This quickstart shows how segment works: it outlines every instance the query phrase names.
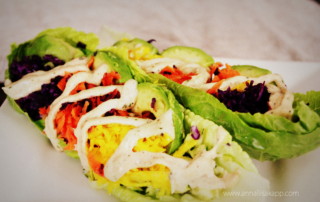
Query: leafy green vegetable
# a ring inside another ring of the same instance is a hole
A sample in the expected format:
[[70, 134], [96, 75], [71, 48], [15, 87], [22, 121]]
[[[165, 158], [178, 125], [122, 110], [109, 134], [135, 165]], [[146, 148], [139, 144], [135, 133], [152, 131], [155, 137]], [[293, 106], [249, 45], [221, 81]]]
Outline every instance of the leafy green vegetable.
[[295, 98], [294, 102], [294, 106], [295, 106], [301, 101], [305, 102], [307, 105], [319, 115], [320, 115], [320, 101], [319, 103], [320, 97], [320, 93], [316, 91], [309, 91], [304, 94], [302, 93], [294, 93], [294, 98]]
[[120, 53], [119, 55], [119, 51], [117, 52], [116, 53], [115, 49], [110, 49], [108, 50], [104, 50], [98, 51], [95, 57], [94, 64], [95, 67], [97, 67], [103, 64], [106, 64], [111, 70], [119, 73], [120, 74], [120, 78], [119, 82], [122, 83], [132, 78], [133, 78], [131, 71], [129, 67], [129, 61], [124, 59]]
[[116, 42], [113, 46], [120, 48], [125, 48], [130, 50], [137, 55], [138, 53], [139, 57], [145, 58], [149, 58], [148, 57], [159, 53], [158, 49], [150, 43], [142, 39], [136, 38], [129, 40], [121, 40]]
[[[196, 156], [200, 154], [203, 149], [204, 144], [207, 151], [217, 146], [217, 152], [219, 155], [214, 161], [216, 162], [215, 173], [216, 175], [221, 177], [232, 174], [239, 175], [240, 180], [237, 181], [237, 184], [241, 184], [241, 190], [253, 191], [255, 190], [264, 191], [268, 190], [268, 181], [259, 175], [255, 166], [249, 156], [240, 146], [237, 142], [233, 141], [232, 136], [222, 127], [213, 122], [203, 118], [189, 110], [185, 110], [185, 122], [186, 131], [190, 131], [191, 126], [196, 126], [200, 132], [200, 140], [198, 144], [190, 150], [191, 156]], [[204, 192], [204, 190], [190, 190], [194, 197], [202, 200], [206, 200], [214, 198], [217, 199], [221, 198], [223, 191], [238, 191], [239, 187], [236, 185], [225, 190], [219, 190]], [[218, 142], [220, 138], [224, 138], [222, 142]], [[254, 182], [250, 179], [255, 178]], [[243, 177], [247, 175], [251, 177]]]
[[60, 38], [74, 47], [79, 47], [79, 43], [85, 44], [85, 48], [91, 51], [95, 51], [99, 43], [99, 40], [95, 33], [87, 33], [79, 31], [76, 30], [70, 27], [59, 27], [61, 28], [48, 29], [41, 32], [37, 35], [37, 37], [46, 36], [51, 36], [55, 38]]
[[24, 58], [22, 57], [36, 55], [42, 57], [46, 55], [52, 55], [66, 62], [74, 58], [80, 57], [92, 52], [95, 50], [100, 40], [92, 33], [88, 34], [83, 32], [77, 31], [71, 28], [67, 27], [62, 28], [50, 29], [44, 31], [40, 33], [33, 39], [19, 45], [13, 44], [11, 47], [11, 53], [8, 57], [9, 67], [14, 60], [20, 61]]
[[[33, 71], [43, 70], [47, 70], [68, 61], [85, 55], [93, 52], [98, 44], [99, 40], [93, 33], [88, 34], [83, 32], [80, 32], [68, 27], [62, 27], [64, 28], [49, 29], [40, 33], [33, 39], [19, 45], [13, 44], [11, 48], [11, 52], [7, 57], [9, 66], [5, 75], [6, 79], [16, 80], [20, 78], [24, 75]], [[31, 115], [36, 125], [41, 129], [43, 129], [44, 125], [40, 120], [35, 120], [40, 117], [37, 115]], [[19, 103], [26, 108], [34, 108], [33, 102], [30, 103]], [[29, 95], [34, 98], [39, 95]], [[30, 119], [30, 114], [25, 113]], [[11, 104], [16, 101], [11, 100]], [[51, 103], [51, 101], [49, 100], [45, 102]], [[12, 105], [18, 106], [17, 103]], [[53, 97], [49, 98], [53, 100]], [[19, 108], [15, 107], [13, 108], [17, 109]]]
[[[166, 84], [169, 89], [173, 92], [181, 104], [195, 113], [224, 127], [228, 130], [236, 141], [253, 157], [259, 160], [275, 160], [294, 157], [301, 155], [316, 148], [320, 145], [320, 121], [319, 114], [312, 109], [317, 110], [319, 101], [317, 101], [320, 92], [312, 92], [305, 95], [299, 95], [295, 100], [293, 122], [283, 117], [258, 113], [254, 114], [233, 112], [227, 108], [214, 97], [202, 91], [183, 86], [171, 81], [160, 75], [150, 74], [149, 76], [155, 81]], [[310, 107], [302, 100], [308, 100]]]

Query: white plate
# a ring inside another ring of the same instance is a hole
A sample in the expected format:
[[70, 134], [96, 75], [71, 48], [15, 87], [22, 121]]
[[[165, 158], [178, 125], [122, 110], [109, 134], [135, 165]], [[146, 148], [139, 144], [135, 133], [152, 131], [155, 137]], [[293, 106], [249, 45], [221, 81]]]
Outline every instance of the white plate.
[[[1, 201], [93, 201], [97, 202], [104, 201], [118, 201], [104, 192], [91, 188], [87, 180], [82, 173], [80, 162], [54, 150], [44, 136], [23, 116], [12, 109], [6, 101], [0, 109], [0, 132], [1, 136], [0, 147], [0, 191]], [[256, 193], [268, 195], [268, 201], [317, 201], [320, 183], [319, 167], [320, 163], [320, 148], [297, 158], [286, 160], [282, 160], [275, 163], [254, 161], [262, 175], [269, 179], [271, 184], [271, 191], [267, 193]], [[241, 64], [246, 64], [255, 65], [269, 69], [274, 72], [282, 75], [290, 91], [297, 92], [304, 92], [308, 90], [320, 90], [320, 83], [318, 78], [320, 75], [320, 63], [275, 62], [263, 61], [253, 61], [221, 58], [216, 60], [232, 65]]]

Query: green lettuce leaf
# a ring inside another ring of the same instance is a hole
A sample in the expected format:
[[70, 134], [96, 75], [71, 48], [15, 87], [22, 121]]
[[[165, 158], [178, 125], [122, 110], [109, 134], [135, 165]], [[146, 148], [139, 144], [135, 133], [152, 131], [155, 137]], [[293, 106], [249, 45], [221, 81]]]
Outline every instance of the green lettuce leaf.
[[[90, 33], [88, 34], [83, 32], [77, 31], [72, 28], [66, 27], [61, 27], [63, 28], [49, 29], [44, 31], [40, 33], [33, 39], [18, 45], [12, 43], [11, 49], [11, 53], [7, 56], [9, 67], [13, 60], [20, 60], [26, 56], [37, 55], [41, 57], [45, 55], [53, 55], [66, 62], [78, 57], [92, 54], [95, 50], [99, 42], [99, 40], [94, 33]], [[80, 42], [82, 45], [78, 46]]]
[[148, 75], [140, 68], [139, 68], [135, 62], [129, 59], [128, 54], [128, 49], [123, 47], [109, 47], [111, 48], [107, 48], [100, 50], [103, 51], [107, 51], [113, 53], [118, 59], [122, 60], [122, 63], [113, 69], [116, 71], [120, 72], [121, 76], [122, 75], [121, 72], [125, 70], [123, 70], [124, 68], [128, 75], [128, 72], [126, 71], [130, 71], [133, 78], [139, 82], [140, 83], [146, 82], [150, 82], [150, 79]]
[[305, 102], [307, 105], [319, 115], [320, 115], [320, 101], [319, 103], [320, 97], [320, 92], [318, 91], [309, 91], [304, 94], [302, 93], [294, 93], [294, 103], [293, 105], [295, 106], [301, 101]]
[[111, 70], [119, 73], [120, 74], [120, 78], [119, 82], [122, 83], [127, 81], [128, 80], [133, 78], [129, 65], [129, 61], [124, 59], [122, 56], [123, 54], [120, 52], [114, 49], [107, 49], [109, 50], [104, 50], [98, 51], [96, 55], [95, 54], [94, 66], [97, 67], [103, 64], [106, 64]]
[[80, 42], [84, 44], [88, 50], [93, 51], [91, 52], [95, 51], [99, 43], [99, 40], [95, 33], [87, 33], [79, 31], [76, 30], [70, 27], [59, 27], [61, 28], [49, 29], [45, 30], [39, 33], [37, 37], [46, 36], [51, 36], [55, 38], [61, 38], [72, 46], [74, 47], [78, 47], [78, 43]]
[[168, 153], [170, 154], [177, 150], [180, 145], [185, 137], [184, 129], [183, 125], [184, 113], [183, 115], [184, 109], [179, 103], [176, 99], [172, 92], [165, 88], [164, 89], [164, 90], [167, 96], [169, 103], [170, 108], [173, 110], [173, 119], [175, 131], [175, 138], [173, 142], [171, 144]]
[[[49, 29], [44, 31], [40, 33], [33, 39], [18, 45], [14, 43], [11, 47], [11, 53], [7, 57], [8, 61], [8, 68], [11, 64], [15, 60], [19, 61], [26, 56], [37, 55], [41, 57], [45, 55], [53, 55], [66, 62], [76, 58], [92, 54], [99, 42], [99, 40], [95, 34], [91, 33], [85, 33], [74, 29], [69, 27], [60, 27], [62, 28]], [[24, 113], [14, 100], [8, 97], [11, 106], [20, 113], [24, 114], [31, 120], [27, 113]], [[31, 121], [42, 131], [44, 127], [44, 120], [38, 120], [36, 121]], [[5, 75], [5, 79], [10, 79], [10, 71], [7, 67]], [[86, 47], [78, 47], [80, 42]]]
[[[250, 156], [259, 160], [275, 160], [295, 157], [303, 154], [316, 148], [320, 145], [320, 119], [317, 111], [319, 108], [319, 92], [310, 92], [305, 95], [295, 94], [294, 115], [292, 121], [274, 115], [241, 113], [234, 112], [228, 109], [213, 96], [205, 92], [178, 84], [160, 75], [150, 74], [149, 76], [156, 82], [164, 83], [175, 95], [176, 97], [183, 106], [206, 119], [210, 120], [226, 128], [237, 142], [250, 154]], [[308, 107], [305, 101], [309, 103]]]
[[[184, 126], [186, 127], [185, 131], [190, 131], [192, 126], [196, 126], [200, 134], [199, 144], [194, 147], [190, 153], [191, 156], [197, 156], [202, 150], [203, 146], [205, 146], [206, 150], [212, 149], [213, 147], [217, 147], [217, 152], [219, 155], [214, 161], [216, 162], [215, 173], [218, 176], [222, 177], [228, 175], [237, 175], [238, 179], [231, 187], [221, 190], [191, 190], [193, 197], [202, 200], [214, 199], [233, 200], [230, 198], [224, 199], [224, 192], [237, 191], [267, 191], [269, 188], [269, 182], [260, 175], [248, 154], [244, 151], [238, 143], [234, 141], [231, 135], [222, 127], [213, 122], [203, 118], [189, 110], [185, 110], [185, 119]], [[254, 201], [258, 199], [251, 196], [247, 196], [249, 197], [242, 200], [248, 201], [252, 200]], [[222, 142], [217, 141], [221, 138], [222, 133], [226, 134]]]

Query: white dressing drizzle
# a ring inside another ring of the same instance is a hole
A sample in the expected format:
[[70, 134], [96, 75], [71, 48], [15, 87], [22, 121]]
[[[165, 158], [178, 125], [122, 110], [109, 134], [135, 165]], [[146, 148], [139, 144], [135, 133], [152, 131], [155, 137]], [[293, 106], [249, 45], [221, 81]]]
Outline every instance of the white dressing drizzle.
[[90, 89], [84, 90], [76, 94], [63, 97], [62, 99], [59, 99], [59, 102], [56, 102], [50, 106], [50, 110], [46, 119], [45, 120], [45, 127], [44, 131], [47, 136], [50, 140], [55, 149], [60, 150], [58, 151], [63, 151], [63, 148], [60, 148], [58, 135], [55, 129], [55, 126], [54, 121], [57, 114], [60, 109], [64, 103], [72, 102], [76, 102], [87, 98], [105, 95], [111, 92], [117, 88], [120, 92], [122, 88], [122, 86], [99, 86]]
[[[76, 131], [80, 130], [78, 126], [81, 125], [90, 118], [95, 117], [101, 116], [113, 108], [119, 109], [119, 105], [122, 109], [124, 105], [130, 106], [135, 100], [137, 93], [137, 84], [135, 80], [128, 80], [123, 86], [119, 85], [105, 86], [100, 86], [81, 91], [78, 93], [73, 95], [65, 96], [58, 100], [58, 102], [54, 102], [50, 107], [49, 113], [45, 121], [45, 127], [44, 131], [51, 142], [55, 149], [59, 151], [64, 151], [59, 144], [59, 140], [58, 135], [56, 131], [54, 122], [56, 115], [60, 109], [64, 102], [65, 103], [72, 102], [76, 102], [87, 98], [105, 95], [117, 89], [120, 91], [120, 95], [127, 94], [127, 96], [122, 96], [118, 99], [111, 99], [107, 101], [102, 103], [94, 109], [87, 113], [82, 116], [79, 121], [77, 126], [74, 130], [74, 134], [78, 139], [82, 137], [77, 135]], [[73, 79], [69, 82], [76, 82], [78, 81]]]
[[91, 119], [102, 117], [104, 114], [112, 109], [121, 109], [125, 110], [131, 108], [134, 103], [135, 103], [137, 95], [138, 95], [137, 82], [134, 80], [128, 80], [123, 86], [122, 90], [120, 92], [120, 98], [118, 99], [111, 99], [106, 101], [102, 103], [94, 109], [87, 113], [82, 116], [79, 121], [76, 128], [75, 127], [74, 133], [77, 139], [76, 149], [78, 152], [79, 156], [84, 155], [83, 151], [79, 142], [82, 142], [82, 138], [83, 130], [85, 123]]
[[174, 137], [174, 128], [172, 118], [172, 112], [170, 109], [160, 117], [160, 118], [142, 125], [129, 131], [120, 144], [118, 148], [108, 161], [104, 167], [104, 174], [110, 181], [116, 181], [127, 172], [132, 169], [142, 167], [149, 167], [158, 164], [167, 166], [170, 170], [171, 193], [184, 193], [189, 187], [194, 188], [217, 189], [226, 187], [224, 180], [215, 176], [214, 171], [215, 163], [214, 159], [218, 156], [217, 149], [222, 142], [227, 134], [226, 130], [219, 130], [219, 139], [217, 144], [210, 151], [205, 151], [190, 161], [181, 158], [177, 158], [165, 153], [160, 153], [144, 151], [136, 152], [131, 151], [140, 138], [147, 138], [156, 134], [160, 135], [161, 133], [165, 133], [173, 137]]
[[122, 86], [115, 87], [101, 88], [95, 88], [88, 91], [84, 91], [80, 93], [70, 96], [71, 91], [79, 84], [83, 82], [87, 82], [92, 84], [99, 85], [105, 73], [109, 71], [109, 66], [105, 65], [101, 65], [96, 69], [92, 72], [80, 72], [75, 74], [70, 77], [66, 84], [66, 86], [62, 94], [57, 98], [54, 101], [50, 106], [49, 112], [45, 120], [45, 127], [44, 131], [51, 142], [55, 149], [61, 151], [64, 149], [60, 147], [59, 142], [54, 125], [54, 120], [56, 115], [61, 107], [63, 103], [71, 102], [75, 102], [80, 100], [94, 96], [99, 96], [107, 94], [111, 92], [117, 88], [118, 90], [122, 89]]
[[26, 96], [33, 92], [40, 90], [42, 85], [50, 82], [50, 80], [58, 76], [64, 76], [66, 72], [70, 72], [70, 73], [74, 72], [83, 71], [90, 71], [87, 65], [88, 59], [86, 58], [79, 58], [68, 62], [63, 65], [59, 66], [56, 67], [48, 71], [38, 71], [27, 74], [17, 81], [11, 83], [8, 79], [6, 82], [6, 86], [3, 89], [6, 94], [15, 100]]
[[157, 58], [149, 60], [137, 61], [137, 64], [145, 71], [149, 73], [160, 73], [161, 70], [167, 66], [172, 67], [174, 66], [180, 70], [184, 73], [188, 74], [189, 73], [193, 73], [197, 74], [193, 76], [190, 80], [185, 81], [181, 84], [195, 88], [198, 88], [199, 85], [202, 85], [206, 83], [210, 77], [210, 75], [207, 70], [206, 67], [203, 67], [198, 64], [194, 63], [187, 63], [181, 60], [171, 58], [167, 58], [163, 57], [165, 58]]

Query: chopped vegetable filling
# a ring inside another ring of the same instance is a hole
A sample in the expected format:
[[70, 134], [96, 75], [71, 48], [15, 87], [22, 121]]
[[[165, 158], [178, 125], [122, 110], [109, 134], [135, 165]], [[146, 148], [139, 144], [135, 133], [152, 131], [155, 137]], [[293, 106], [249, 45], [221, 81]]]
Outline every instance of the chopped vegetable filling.
[[174, 81], [180, 84], [182, 84], [184, 81], [192, 79], [192, 76], [197, 75], [194, 73], [188, 73], [186, 74], [181, 71], [182, 70], [177, 69], [179, 68], [171, 67], [168, 66], [164, 68], [160, 71], [160, 75], [161, 74], [169, 79]]

